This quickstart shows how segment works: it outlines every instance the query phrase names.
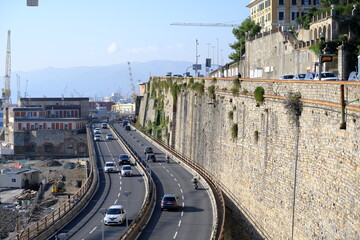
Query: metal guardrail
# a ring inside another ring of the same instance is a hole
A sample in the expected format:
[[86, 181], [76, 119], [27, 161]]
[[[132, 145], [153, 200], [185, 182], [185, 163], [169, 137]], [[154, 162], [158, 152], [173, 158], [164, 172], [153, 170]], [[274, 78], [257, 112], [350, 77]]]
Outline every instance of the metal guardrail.
[[150, 135], [142, 132], [144, 134], [165, 149], [173, 155], [182, 161], [198, 173], [199, 173], [202, 178], [205, 179], [212, 189], [212, 190], [216, 192], [215, 198], [216, 202], [217, 212], [215, 227], [212, 239], [216, 239], [220, 240], [224, 239], [224, 235], [225, 213], [225, 203], [224, 198], [222, 192], [217, 183], [209, 173], [205, 169], [195, 162], [188, 157], [180, 153], [166, 144]]
[[[64, 216], [69, 218], [75, 215], [87, 202], [87, 201], [92, 195], [95, 189], [99, 177], [95, 173], [96, 170], [95, 165], [95, 156], [93, 142], [90, 133], [87, 127], [87, 136], [89, 151], [89, 158], [90, 168], [89, 175], [84, 185], [80, 188], [78, 192], [71, 197], [69, 201], [61, 205], [51, 213], [47, 215], [42, 219], [26, 228], [23, 232], [9, 238], [7, 239], [14, 240], [28, 240], [36, 238], [40, 240], [40, 239], [44, 239], [52, 234], [60, 227], [67, 222]], [[56, 226], [59, 224], [61, 226]]]
[[141, 231], [151, 216], [152, 210], [154, 208], [156, 201], [156, 187], [154, 182], [150, 174], [139, 159], [140, 158], [134, 149], [127, 142], [115, 129], [111, 121], [109, 124], [112, 130], [113, 134], [115, 134], [118, 140], [122, 146], [131, 156], [136, 162], [145, 176], [147, 180], [146, 182], [146, 186], [148, 190], [145, 195], [145, 200], [142, 207], [133, 220], [126, 231], [119, 236], [119, 240], [129, 240], [136, 239], [137, 236]]

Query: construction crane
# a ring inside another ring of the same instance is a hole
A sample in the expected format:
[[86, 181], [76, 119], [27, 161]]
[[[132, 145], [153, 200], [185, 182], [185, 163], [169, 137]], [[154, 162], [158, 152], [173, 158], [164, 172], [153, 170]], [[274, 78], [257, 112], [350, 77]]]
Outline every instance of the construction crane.
[[135, 88], [132, 75], [131, 67], [130, 62], [128, 62], [129, 72], [129, 76], [131, 88], [132, 96], [131, 94], [132, 98], [135, 98], [136, 97]]
[[172, 23], [169, 25], [178, 26], [197, 26], [214, 27], [231, 27], [235, 28], [240, 26], [240, 24], [232, 24], [216, 23]]
[[11, 55], [10, 30], [8, 30], [7, 46], [6, 55], [5, 70], [4, 83], [4, 87], [2, 90], [3, 105], [3, 109], [4, 109], [8, 108], [10, 104], [10, 100], [11, 92], [10, 87], [11, 69]]
[[21, 96], [20, 89], [20, 77], [17, 73], [16, 77], [17, 75], [17, 101], [19, 107], [20, 105], [20, 100]]

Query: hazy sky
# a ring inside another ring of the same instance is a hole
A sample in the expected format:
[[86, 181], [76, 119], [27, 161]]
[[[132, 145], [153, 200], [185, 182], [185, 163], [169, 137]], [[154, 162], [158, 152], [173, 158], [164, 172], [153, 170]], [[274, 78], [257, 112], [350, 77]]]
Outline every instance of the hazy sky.
[[250, 1], [246, 0], [230, 0], [226, 1], [194, 0], [169, 1], [153, 0], [132, 1], [112, 0], [39, 0], [39, 7], [26, 7], [26, 0], [0, 0], [0, 76], [4, 75], [6, 54], [7, 30], [11, 29], [11, 49], [12, 71], [26, 71], [54, 67], [95, 66], [109, 65], [134, 61], [142, 62], [154, 60], [178, 60], [195, 62], [196, 54], [196, 38], [199, 43], [198, 47], [199, 63], [204, 63], [207, 57], [214, 58], [213, 63], [223, 64], [230, 61], [227, 56], [233, 51], [228, 45], [236, 40], [230, 27], [210, 27], [170, 26], [173, 22], [192, 23], [232, 23], [239, 24], [249, 16], [249, 9], [245, 7]]

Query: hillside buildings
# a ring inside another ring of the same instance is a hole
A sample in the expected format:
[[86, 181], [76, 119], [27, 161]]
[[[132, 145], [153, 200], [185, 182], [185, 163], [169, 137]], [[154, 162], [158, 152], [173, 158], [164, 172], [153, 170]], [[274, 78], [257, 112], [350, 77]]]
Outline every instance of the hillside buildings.
[[296, 25], [296, 19], [301, 16], [305, 15], [309, 9], [319, 4], [320, 0], [251, 0], [250, 4], [246, 6], [250, 9], [250, 18], [262, 27], [262, 31], [266, 32], [282, 26]]

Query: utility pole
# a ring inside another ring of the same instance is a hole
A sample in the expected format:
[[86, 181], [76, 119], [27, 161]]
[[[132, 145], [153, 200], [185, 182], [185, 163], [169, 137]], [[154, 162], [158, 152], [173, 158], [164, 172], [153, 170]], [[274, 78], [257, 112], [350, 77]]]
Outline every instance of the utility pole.
[[199, 44], [197, 38], [196, 41], [196, 58], [195, 73], [195, 77], [198, 77], [198, 57], [201, 55], [198, 55], [198, 46]]
[[[6, 55], [5, 70], [4, 83], [4, 87], [2, 90], [2, 95], [3, 103], [2, 105], [4, 113], [4, 125], [5, 135], [7, 135], [7, 133], [9, 122], [9, 112], [10, 100], [11, 92], [10, 88], [11, 70], [11, 49], [10, 34], [10, 30], [8, 30], [7, 46]], [[7, 141], [8, 140], [6, 136], [5, 137], [5, 141]]]

